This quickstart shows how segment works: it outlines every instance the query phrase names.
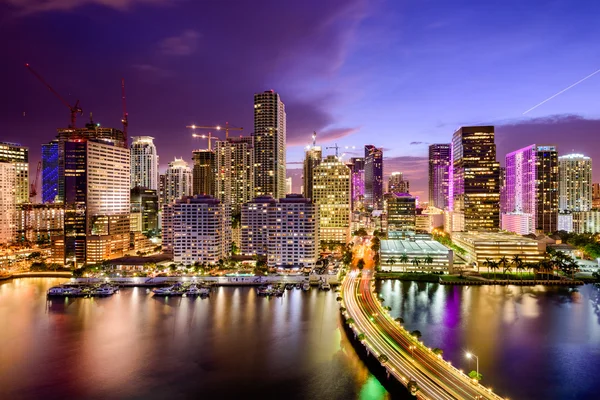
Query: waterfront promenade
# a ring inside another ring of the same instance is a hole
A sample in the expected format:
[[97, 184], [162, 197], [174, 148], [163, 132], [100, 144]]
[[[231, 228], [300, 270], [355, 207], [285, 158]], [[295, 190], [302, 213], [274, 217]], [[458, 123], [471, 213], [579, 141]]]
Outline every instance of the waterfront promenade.
[[376, 297], [373, 286], [372, 271], [366, 271], [360, 276], [357, 271], [351, 271], [342, 283], [342, 305], [345, 309], [343, 314], [356, 336], [363, 334], [362, 342], [369, 353], [381, 361], [384, 354], [382, 365], [386, 368], [388, 375], [392, 376], [408, 387], [411, 380], [415, 382], [418, 388], [417, 397], [421, 399], [502, 399], [491, 390], [481, 385], [451, 365], [411, 335], [397, 322], [392, 319]]

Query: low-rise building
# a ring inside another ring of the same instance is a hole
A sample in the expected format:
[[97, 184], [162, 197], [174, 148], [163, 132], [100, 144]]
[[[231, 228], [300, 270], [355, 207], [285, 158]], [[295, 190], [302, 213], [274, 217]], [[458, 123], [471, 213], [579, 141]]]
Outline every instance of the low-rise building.
[[573, 232], [578, 234], [585, 233], [596, 233], [600, 232], [600, 211], [593, 210], [593, 211], [572, 212]]
[[501, 219], [501, 224], [502, 229], [511, 232], [521, 235], [525, 235], [535, 233], [534, 218], [532, 214], [526, 213], [506, 213], [502, 214]]
[[381, 240], [380, 249], [381, 270], [386, 271], [403, 272], [407, 271], [414, 272], [439, 272], [452, 271], [453, 263], [453, 251], [436, 241], [432, 240], [410, 240], [388, 239], [386, 240]]
[[543, 260], [546, 250], [546, 245], [544, 242], [508, 233], [478, 232], [456, 232], [452, 234], [452, 241], [458, 246], [462, 248], [466, 251], [464, 257], [469, 264], [474, 267], [482, 267], [486, 259], [498, 262], [503, 256], [510, 260], [517, 254], [523, 262], [538, 262]]

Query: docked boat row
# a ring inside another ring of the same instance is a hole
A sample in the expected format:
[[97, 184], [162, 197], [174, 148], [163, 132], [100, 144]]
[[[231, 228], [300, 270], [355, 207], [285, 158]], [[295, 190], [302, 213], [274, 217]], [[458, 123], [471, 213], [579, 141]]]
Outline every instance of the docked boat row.
[[187, 286], [181, 284], [181, 283], [177, 283], [171, 286], [162, 288], [157, 288], [152, 290], [154, 296], [179, 296], [186, 297], [188, 296], [193, 297], [198, 296], [205, 297], [209, 296], [210, 292], [210, 288], [203, 285], [199, 285], [194, 283]]
[[[310, 290], [311, 286], [309, 281], [305, 281], [300, 283], [294, 284], [290, 283], [286, 284], [260, 285], [256, 290], [259, 296], [274, 296], [279, 297], [283, 295], [286, 290], [298, 289], [305, 292]], [[324, 281], [319, 284], [319, 288], [322, 290], [327, 291], [331, 289], [330, 283]]]
[[105, 283], [101, 284], [93, 285], [80, 285], [76, 286], [72, 285], [62, 285], [53, 287], [48, 290], [47, 295], [49, 297], [104, 297], [111, 296], [119, 290], [118, 286]]

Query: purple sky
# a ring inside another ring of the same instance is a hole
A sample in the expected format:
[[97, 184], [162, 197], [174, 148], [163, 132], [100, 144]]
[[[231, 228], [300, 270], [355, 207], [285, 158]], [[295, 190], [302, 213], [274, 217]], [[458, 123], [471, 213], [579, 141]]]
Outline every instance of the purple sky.
[[573, 150], [600, 159], [600, 147], [596, 145], [600, 129], [600, 73], [523, 116], [523, 112], [600, 68], [600, 23], [600, 2], [590, 1], [508, 1], [500, 2], [413, 0], [198, 1], [194, 0], [0, 0], [0, 47], [2, 51], [0, 140], [17, 141], [30, 147], [33, 161], [39, 159], [40, 145], [54, 137], [56, 127], [67, 126], [69, 113], [22, 65], [27, 61], [70, 101], [80, 100], [86, 116], [92, 111], [96, 121], [108, 126], [120, 126], [120, 78], [126, 78], [131, 135], [154, 135], [163, 167], [176, 155], [191, 159], [191, 149], [206, 145], [193, 139], [184, 126], [193, 123], [212, 125], [226, 122], [252, 130], [252, 94], [269, 89], [277, 90], [286, 104], [288, 119], [288, 161], [299, 162], [314, 129], [321, 145], [357, 146], [356, 156], [366, 142], [385, 148], [385, 172], [402, 171], [410, 180], [414, 193], [426, 199], [427, 144], [449, 142], [453, 131], [462, 124], [496, 124], [499, 161], [510, 151], [532, 143], [558, 145], [562, 155]]

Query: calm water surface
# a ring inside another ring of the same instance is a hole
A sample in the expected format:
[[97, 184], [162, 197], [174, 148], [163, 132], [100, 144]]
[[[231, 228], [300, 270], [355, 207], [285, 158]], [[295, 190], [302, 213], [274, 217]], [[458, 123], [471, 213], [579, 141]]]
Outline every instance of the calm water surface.
[[600, 399], [600, 289], [588, 284], [575, 290], [564, 288], [497, 286], [465, 287], [442, 286], [437, 284], [394, 281], [378, 282], [377, 288], [384, 298], [384, 304], [392, 307], [391, 315], [404, 318], [406, 329], [422, 331], [422, 340], [430, 347], [438, 347], [444, 350], [444, 358], [449, 359], [458, 368], [467, 372], [476, 368], [475, 363], [464, 358], [465, 351], [470, 350], [479, 357], [479, 367], [485, 385], [494, 388], [498, 394], [514, 399]]
[[171, 298], [158, 300], [140, 288], [125, 289], [111, 298], [93, 299], [46, 300], [45, 291], [62, 280], [31, 278], [0, 284], [0, 399], [189, 399], [194, 398], [213, 399], [247, 398], [276, 399], [384, 399], [388, 397], [384, 389], [359, 360], [341, 328], [335, 293], [290, 291], [282, 298], [273, 299], [259, 298], [251, 288], [221, 288], [208, 299]]

